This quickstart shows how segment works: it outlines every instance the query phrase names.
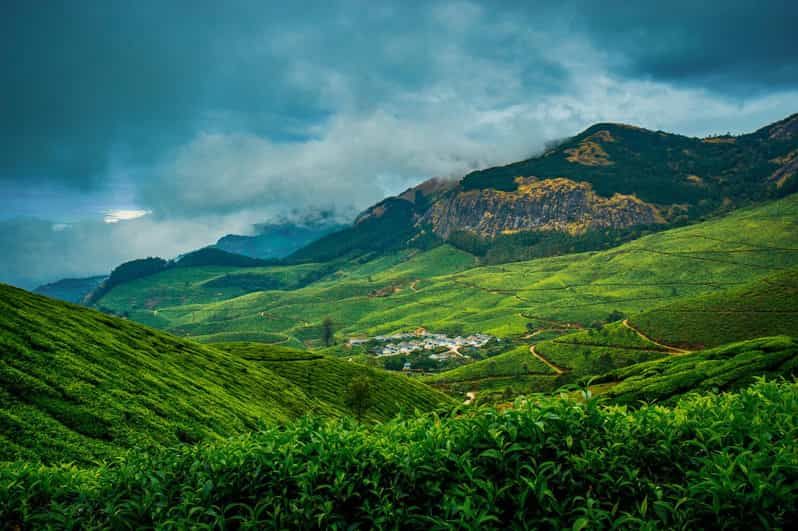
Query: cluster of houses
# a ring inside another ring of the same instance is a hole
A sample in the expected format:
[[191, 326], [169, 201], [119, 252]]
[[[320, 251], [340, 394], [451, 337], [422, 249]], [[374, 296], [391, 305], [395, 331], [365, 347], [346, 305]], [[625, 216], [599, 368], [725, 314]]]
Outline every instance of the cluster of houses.
[[[480, 348], [495, 338], [489, 335], [480, 333], [467, 336], [450, 337], [443, 334], [429, 333], [424, 329], [419, 329], [412, 333], [403, 333], [364, 339], [351, 338], [348, 343], [353, 346], [373, 342], [377, 344], [370, 350], [379, 357], [408, 354], [421, 351], [433, 351], [429, 358], [433, 359], [445, 359], [453, 355], [459, 355], [459, 349], [463, 347], [471, 347]], [[434, 351], [446, 350], [436, 353]]]

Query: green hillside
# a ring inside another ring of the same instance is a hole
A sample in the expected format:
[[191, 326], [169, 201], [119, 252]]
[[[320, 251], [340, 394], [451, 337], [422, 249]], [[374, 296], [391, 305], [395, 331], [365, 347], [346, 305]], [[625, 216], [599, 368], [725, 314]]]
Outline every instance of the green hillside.
[[308, 397], [323, 403], [340, 415], [351, 414], [351, 407], [346, 404], [348, 384], [357, 377], [364, 377], [368, 380], [371, 390], [364, 418], [382, 420], [393, 417], [403, 410], [410, 412], [414, 410], [429, 411], [449, 402], [449, 398], [414, 379], [381, 370], [371, 369], [342, 359], [255, 343], [221, 343], [214, 346], [267, 368], [300, 388]]
[[792, 269], [735, 287], [718, 292], [693, 297], [671, 304], [655, 308], [633, 317], [630, 322], [647, 334], [665, 343], [691, 347], [710, 347], [741, 340], [780, 334], [795, 334], [798, 330], [798, 269]]
[[520, 345], [506, 352], [492, 357], [424, 378], [425, 382], [432, 384], [466, 382], [491, 378], [521, 378], [527, 374], [546, 375], [552, 375], [556, 373], [541, 360], [533, 356], [528, 345]]
[[798, 460], [798, 385], [758, 382], [754, 387], [732, 394], [685, 397], [672, 407], [644, 406], [634, 409], [605, 407], [594, 398], [585, 402], [538, 396], [502, 413], [484, 407], [465, 415], [409, 417], [374, 426], [345, 422], [303, 421], [222, 442], [129, 456], [114, 465], [85, 470], [70, 467], [48, 468], [24, 463], [0, 464], [0, 521], [14, 522], [21, 528], [199, 528], [288, 529], [320, 528], [461, 529], [617, 529], [786, 529], [798, 519], [795, 464]]
[[[0, 460], [16, 459], [88, 462], [117, 455], [123, 448], [165, 446], [224, 437], [253, 430], [264, 422], [283, 421], [309, 413], [337, 416], [346, 412], [337, 401], [327, 404], [322, 395], [310, 395], [296, 384], [261, 363], [201, 345], [91, 310], [39, 296], [0, 284]], [[353, 365], [347, 375], [361, 374], [373, 377], [375, 395], [389, 393], [395, 397], [390, 407], [429, 409], [444, 397], [399, 375], [380, 375], [365, 367]], [[374, 408], [370, 417], [384, 420], [381, 414], [391, 408]], [[326, 372], [317, 372], [318, 386], [325, 386]], [[336, 374], [335, 386], [343, 383], [341, 374]], [[287, 350], [270, 347], [279, 354]]]
[[604, 396], [617, 403], [634, 405], [642, 401], [670, 402], [687, 392], [738, 389], [751, 384], [758, 377], [783, 377], [791, 380], [798, 375], [798, 343], [794, 338], [779, 336], [745, 341], [681, 356], [674, 356], [635, 365], [614, 371], [600, 377], [592, 379], [591, 383], [604, 390]]
[[[459, 333], [483, 332], [502, 337], [519, 337], [532, 331], [560, 330], [604, 320], [616, 310], [630, 316], [682, 300], [727, 289], [798, 267], [798, 194], [760, 206], [744, 209], [703, 223], [656, 233], [605, 251], [585, 253], [476, 268], [473, 256], [445, 245], [423, 252], [404, 250], [362, 263], [354, 263], [330, 276], [301, 288], [254, 292], [241, 296], [200, 287], [209, 277], [189, 281], [197, 290], [217, 299], [209, 303], [199, 296], [181, 303], [177, 295], [181, 281], [158, 275], [113, 290], [99, 302], [117, 313], [129, 312], [130, 317], [183, 335], [200, 336], [234, 332], [239, 333], [277, 334], [282, 342], [286, 337], [311, 347], [319, 347], [320, 325], [325, 316], [334, 316], [338, 337], [375, 335], [424, 327], [432, 331]], [[155, 300], [159, 289], [168, 293], [171, 285], [176, 296]], [[281, 266], [286, 275], [296, 266]], [[146, 299], [156, 304], [148, 309]], [[318, 267], [311, 264], [297, 267]]]

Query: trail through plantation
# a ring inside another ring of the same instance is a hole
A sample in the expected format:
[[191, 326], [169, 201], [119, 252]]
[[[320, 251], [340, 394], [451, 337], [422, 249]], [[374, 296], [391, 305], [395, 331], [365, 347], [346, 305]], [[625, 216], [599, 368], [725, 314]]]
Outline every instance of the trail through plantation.
[[643, 339], [656, 345], [666, 350], [675, 355], [680, 355], [687, 354], [691, 353], [691, 351], [674, 347], [660, 343], [646, 335], [642, 332], [630, 324], [629, 323], [627, 318], [622, 321], [622, 325], [634, 332]]
[[530, 353], [539, 360], [546, 365], [553, 371], [558, 375], [563, 375], [566, 371], [566, 369], [561, 368], [557, 366], [536, 352], [535, 345], [531, 345], [529, 349]]

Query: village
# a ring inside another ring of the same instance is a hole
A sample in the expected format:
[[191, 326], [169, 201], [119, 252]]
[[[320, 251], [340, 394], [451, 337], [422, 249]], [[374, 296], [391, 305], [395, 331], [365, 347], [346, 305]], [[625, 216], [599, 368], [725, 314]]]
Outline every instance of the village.
[[351, 346], [368, 346], [370, 351], [378, 357], [404, 355], [422, 351], [432, 351], [429, 357], [433, 359], [444, 359], [454, 356], [462, 356], [460, 349], [466, 347], [479, 348], [484, 346], [493, 340], [501, 341], [491, 335], [479, 333], [466, 336], [450, 337], [444, 334], [430, 333], [422, 328], [412, 333], [402, 333], [376, 336], [371, 338], [352, 338], [347, 342]]

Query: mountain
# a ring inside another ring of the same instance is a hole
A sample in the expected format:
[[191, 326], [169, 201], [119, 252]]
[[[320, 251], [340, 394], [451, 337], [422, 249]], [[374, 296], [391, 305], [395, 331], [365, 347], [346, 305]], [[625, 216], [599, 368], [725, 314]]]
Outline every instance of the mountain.
[[[202, 345], [86, 308], [58, 301], [0, 284], [0, 461], [22, 459], [47, 462], [74, 461], [85, 463], [120, 455], [123, 449], [172, 446], [182, 443], [216, 439], [254, 430], [264, 423], [283, 421], [310, 413], [333, 417], [352, 413], [344, 402], [308, 392], [273, 369], [277, 360], [291, 362], [307, 355], [284, 347], [258, 345], [258, 359]], [[449, 402], [445, 396], [405, 377], [340, 360], [325, 361], [319, 355], [312, 356], [323, 369], [307, 376], [317, 388], [333, 387], [340, 398], [354, 377], [368, 378], [372, 386], [372, 397], [380, 402], [367, 412], [368, 419], [384, 420], [403, 408], [428, 410]], [[335, 375], [335, 381], [327, 382], [328, 375]]]
[[397, 197], [389, 197], [370, 207], [357, 216], [352, 226], [329, 234], [299, 250], [288, 257], [288, 262], [319, 261], [327, 261], [342, 257], [370, 257], [410, 246], [423, 249], [441, 242], [438, 237], [419, 227], [419, 220], [432, 204], [457, 185], [456, 181], [437, 178], [433, 178], [405, 191]]
[[252, 236], [232, 235], [227, 235], [219, 239], [214, 246], [224, 251], [259, 259], [273, 259], [286, 257], [297, 250], [330, 233], [342, 229], [343, 225], [333, 222], [324, 222], [318, 221], [305, 224], [283, 223], [263, 224], [256, 227], [257, 234]]
[[492, 263], [585, 250], [605, 248], [650, 231], [675, 226], [754, 202], [798, 192], [798, 113], [748, 135], [695, 138], [615, 123], [598, 123], [535, 158], [470, 173], [460, 181], [430, 181], [364, 210], [352, 227], [330, 234], [298, 251], [289, 258], [300, 261], [325, 260], [345, 256], [367, 256], [406, 247], [424, 248], [445, 240]]
[[104, 276], [96, 276], [85, 278], [76, 278], [64, 279], [37, 287], [33, 292], [43, 295], [68, 302], [79, 303], [93, 290], [103, 282], [108, 277]]

